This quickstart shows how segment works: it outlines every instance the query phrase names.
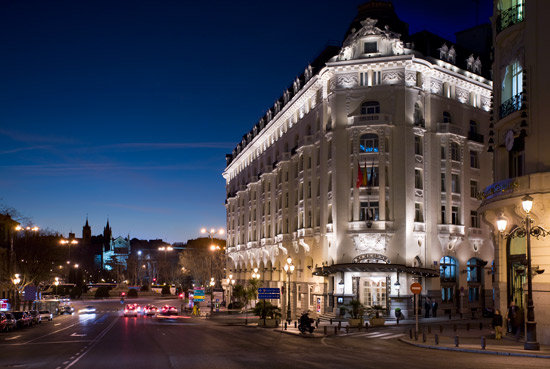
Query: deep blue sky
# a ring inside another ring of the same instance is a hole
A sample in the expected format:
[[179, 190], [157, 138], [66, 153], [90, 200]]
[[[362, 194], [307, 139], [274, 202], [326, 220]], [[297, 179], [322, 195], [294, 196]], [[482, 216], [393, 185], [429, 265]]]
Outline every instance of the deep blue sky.
[[[225, 157], [289, 85], [330, 41], [340, 42], [362, 1], [352, 0], [328, 1], [184, 1], [0, 0], [0, 203], [15, 208], [39, 226], [67, 234], [71, 230], [79, 236], [87, 214], [94, 235], [101, 233], [108, 217], [115, 236], [121, 235], [147, 239], [161, 238], [168, 242], [184, 241], [200, 236], [200, 227], [225, 227], [225, 183], [221, 175], [225, 165]], [[395, 0], [396, 13], [410, 25], [410, 33], [425, 29], [454, 40], [454, 32], [475, 25], [475, 4], [473, 0], [449, 1]], [[479, 22], [487, 22], [492, 10], [492, 0], [481, 0]]]

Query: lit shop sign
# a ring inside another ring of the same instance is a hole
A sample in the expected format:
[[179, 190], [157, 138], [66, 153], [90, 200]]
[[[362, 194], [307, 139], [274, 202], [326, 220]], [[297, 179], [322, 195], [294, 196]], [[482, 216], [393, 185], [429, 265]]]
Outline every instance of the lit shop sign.
[[360, 145], [361, 151], [367, 153], [378, 152], [378, 148], [370, 147], [365, 147], [362, 145]]
[[518, 183], [513, 179], [508, 179], [494, 183], [483, 190], [480, 195], [481, 199], [490, 199], [494, 197], [514, 192], [514, 187], [518, 187]]

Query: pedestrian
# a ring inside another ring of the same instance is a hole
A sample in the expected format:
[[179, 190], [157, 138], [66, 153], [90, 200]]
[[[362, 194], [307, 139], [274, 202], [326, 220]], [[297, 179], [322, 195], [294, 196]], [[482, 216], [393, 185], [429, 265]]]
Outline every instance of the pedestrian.
[[517, 330], [516, 321], [516, 316], [518, 312], [518, 309], [513, 300], [508, 308], [508, 310], [506, 315], [507, 327], [507, 331], [512, 334], [515, 335]]
[[436, 300], [434, 299], [432, 303], [432, 316], [434, 317], [438, 316], [437, 315], [438, 304]]
[[492, 326], [495, 330], [495, 339], [500, 340], [502, 337], [502, 332], [503, 318], [501, 314], [499, 309], [496, 309], [492, 320]]
[[430, 299], [428, 298], [426, 298], [424, 306], [425, 312], [425, 318], [429, 318], [430, 316], [430, 312], [431, 308]]

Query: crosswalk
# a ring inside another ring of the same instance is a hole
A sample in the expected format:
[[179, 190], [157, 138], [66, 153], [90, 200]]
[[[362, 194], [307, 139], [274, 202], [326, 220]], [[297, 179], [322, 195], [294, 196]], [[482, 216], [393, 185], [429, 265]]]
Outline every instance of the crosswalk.
[[380, 339], [387, 340], [392, 339], [399, 338], [405, 335], [406, 334], [401, 333], [395, 334], [397, 333], [387, 332], [369, 332], [365, 333], [353, 333], [348, 335], [355, 337], [360, 337], [368, 339]]

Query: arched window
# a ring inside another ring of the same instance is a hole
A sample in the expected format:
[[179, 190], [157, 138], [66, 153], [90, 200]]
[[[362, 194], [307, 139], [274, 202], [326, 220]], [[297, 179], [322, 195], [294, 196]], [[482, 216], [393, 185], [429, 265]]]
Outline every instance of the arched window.
[[366, 101], [368, 102], [364, 102], [361, 106], [361, 115], [373, 114], [377, 114], [380, 113], [380, 106], [378, 102], [376, 101]]
[[378, 152], [379, 146], [379, 142], [378, 135], [370, 133], [366, 134], [365, 134], [360, 137], [359, 148], [361, 153], [362, 152], [367, 153]]
[[455, 282], [457, 275], [457, 263], [456, 259], [450, 256], [443, 256], [440, 261], [440, 277], [442, 281], [449, 282]]
[[467, 282], [480, 283], [482, 282], [483, 270], [483, 263], [480, 259], [476, 258], [472, 258], [468, 260], [467, 265]]
[[450, 113], [446, 111], [444, 111], [443, 114], [443, 123], [452, 123], [452, 118]]

